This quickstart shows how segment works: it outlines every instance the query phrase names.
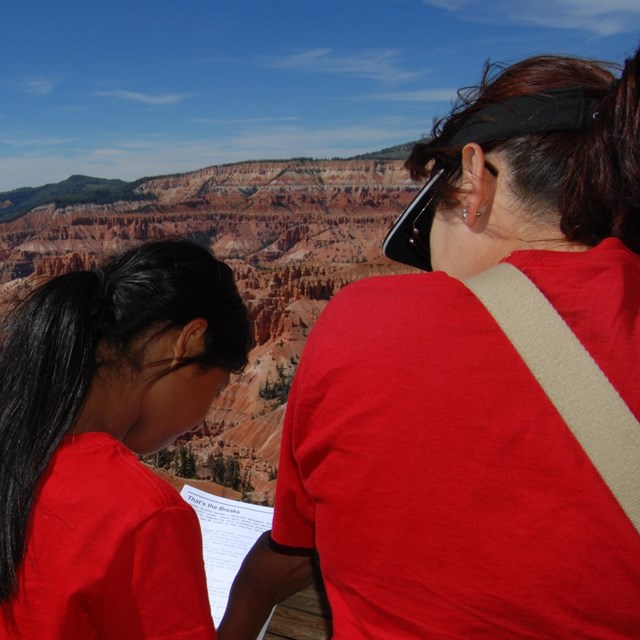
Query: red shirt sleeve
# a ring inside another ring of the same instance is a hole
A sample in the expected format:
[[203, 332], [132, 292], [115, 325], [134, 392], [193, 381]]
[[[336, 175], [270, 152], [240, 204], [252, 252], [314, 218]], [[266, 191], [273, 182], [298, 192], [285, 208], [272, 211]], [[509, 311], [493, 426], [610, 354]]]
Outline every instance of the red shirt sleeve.
[[169, 507], [155, 513], [130, 534], [114, 553], [104, 585], [92, 616], [103, 640], [213, 640], [216, 636], [208, 599], [202, 551], [202, 541], [197, 515], [186, 505]]

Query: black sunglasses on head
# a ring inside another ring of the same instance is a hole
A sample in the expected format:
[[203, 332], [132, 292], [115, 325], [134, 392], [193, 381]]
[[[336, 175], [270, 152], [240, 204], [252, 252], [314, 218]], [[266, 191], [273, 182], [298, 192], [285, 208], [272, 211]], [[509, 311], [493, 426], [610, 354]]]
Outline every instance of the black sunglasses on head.
[[430, 252], [429, 237], [435, 211], [435, 199], [432, 188], [445, 173], [445, 168], [436, 168], [432, 172], [431, 177], [412, 201], [394, 222], [383, 243], [383, 253], [390, 259], [427, 271], [432, 270]]

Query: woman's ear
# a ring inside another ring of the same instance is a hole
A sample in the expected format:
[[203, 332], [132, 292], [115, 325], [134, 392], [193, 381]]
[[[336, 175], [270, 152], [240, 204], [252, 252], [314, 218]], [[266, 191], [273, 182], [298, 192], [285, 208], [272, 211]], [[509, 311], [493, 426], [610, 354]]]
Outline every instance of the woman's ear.
[[171, 365], [173, 367], [183, 358], [199, 355], [204, 352], [205, 336], [208, 326], [207, 320], [199, 317], [192, 320], [183, 327], [178, 334], [174, 344], [174, 358]]
[[464, 221], [468, 227], [472, 227], [480, 216], [487, 212], [491, 205], [493, 198], [494, 185], [487, 175], [484, 151], [480, 145], [472, 142], [465, 145], [462, 150], [461, 166], [462, 170], [462, 184], [465, 214]]

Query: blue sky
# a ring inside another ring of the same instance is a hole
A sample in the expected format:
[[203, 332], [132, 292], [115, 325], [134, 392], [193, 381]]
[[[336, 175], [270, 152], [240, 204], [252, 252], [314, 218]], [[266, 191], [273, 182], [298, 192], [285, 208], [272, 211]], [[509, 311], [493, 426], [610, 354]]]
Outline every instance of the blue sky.
[[640, 0], [322, 0], [111, 0], [102, 3], [83, 0], [23, 0], [3, 5], [0, 48], [0, 191], [55, 182], [74, 174], [131, 180], [145, 176], [191, 171], [211, 165], [254, 159], [282, 159], [297, 156], [346, 157], [416, 139], [430, 130], [433, 117], [446, 113], [457, 88], [477, 82], [486, 59], [508, 63], [536, 53], [563, 53], [622, 62], [640, 42]]

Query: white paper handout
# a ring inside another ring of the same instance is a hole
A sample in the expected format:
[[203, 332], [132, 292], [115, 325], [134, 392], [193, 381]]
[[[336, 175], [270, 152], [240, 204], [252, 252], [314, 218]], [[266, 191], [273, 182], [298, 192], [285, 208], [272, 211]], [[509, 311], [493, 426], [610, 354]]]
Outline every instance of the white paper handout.
[[[214, 621], [217, 628], [225, 611], [231, 586], [244, 558], [259, 536], [265, 531], [271, 529], [273, 513], [273, 508], [245, 503], [216, 496], [185, 484], [180, 494], [194, 509], [198, 515], [202, 532], [205, 567], [209, 597]], [[262, 638], [266, 629], [266, 624], [259, 637]]]

